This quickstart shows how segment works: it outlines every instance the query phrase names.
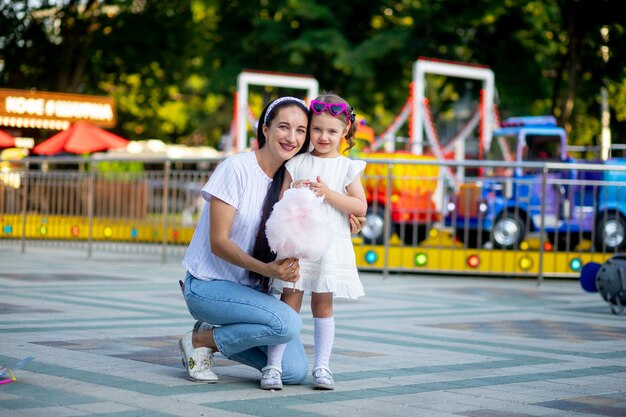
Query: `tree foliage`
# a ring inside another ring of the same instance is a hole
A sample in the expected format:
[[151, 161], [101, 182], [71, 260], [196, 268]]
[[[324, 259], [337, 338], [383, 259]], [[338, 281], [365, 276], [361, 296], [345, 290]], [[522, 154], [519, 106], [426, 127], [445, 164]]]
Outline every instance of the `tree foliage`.
[[[323, 90], [331, 90], [347, 98], [380, 134], [393, 120], [408, 98], [413, 62], [420, 56], [486, 65], [495, 72], [499, 108], [502, 115], [553, 114], [570, 133], [572, 143], [593, 144], [600, 127], [600, 90], [608, 89], [614, 142], [624, 141], [626, 133], [626, 58], [624, 54], [626, 7], [616, 0], [374, 0], [370, 1], [286, 0], [227, 1], [213, 0], [64, 0], [52, 1], [2, 0], [0, 7], [0, 58], [4, 64], [0, 77], [0, 87], [109, 95], [118, 100], [118, 133], [132, 139], [160, 138], [172, 142], [216, 145], [231, 126], [237, 75], [245, 69], [314, 75]], [[440, 120], [454, 116], [451, 109], [465, 96], [476, 98], [479, 87], [464, 80], [440, 79], [429, 79], [427, 91]], [[261, 103], [276, 92], [271, 88], [255, 89], [257, 114]]]

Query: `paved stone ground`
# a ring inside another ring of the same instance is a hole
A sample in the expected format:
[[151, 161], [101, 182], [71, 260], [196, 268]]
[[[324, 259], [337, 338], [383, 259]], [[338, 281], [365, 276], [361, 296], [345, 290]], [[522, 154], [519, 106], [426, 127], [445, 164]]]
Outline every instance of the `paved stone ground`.
[[[0, 247], [0, 365], [31, 355], [37, 359], [15, 372], [18, 381], [0, 386], [0, 416], [104, 416], [108, 417], [165, 416], [359, 416], [517, 417], [534, 416], [626, 416], [626, 317], [614, 316], [599, 295], [584, 293], [576, 281], [545, 281], [539, 288], [535, 281], [494, 278], [394, 275], [384, 280], [380, 274], [362, 273], [367, 296], [355, 302], [336, 303], [337, 333], [331, 364], [336, 380], [336, 391], [322, 392], [311, 389], [309, 378], [303, 386], [291, 386], [277, 393], [258, 389], [259, 373], [218, 356], [215, 369], [221, 378], [218, 385], [199, 384], [186, 380], [176, 342], [194, 323], [185, 308], [177, 283], [184, 273], [177, 260], [170, 259], [166, 265], [147, 255], [96, 255], [88, 262], [83, 251], [32, 249], [21, 255], [17, 248]], [[310, 309], [303, 309], [303, 340], [311, 358], [313, 341]]]

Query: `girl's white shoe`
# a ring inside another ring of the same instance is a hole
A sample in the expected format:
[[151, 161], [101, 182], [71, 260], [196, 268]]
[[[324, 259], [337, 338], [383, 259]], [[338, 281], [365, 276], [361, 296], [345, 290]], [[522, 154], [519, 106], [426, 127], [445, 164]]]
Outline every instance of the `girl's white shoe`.
[[312, 376], [313, 374], [313, 388], [317, 389], [330, 390], [334, 390], [334, 382], [331, 371], [327, 368], [323, 367], [318, 367], [313, 369]]
[[260, 384], [260, 388], [266, 390], [282, 390], [283, 386], [282, 379], [282, 370], [274, 366], [267, 366], [261, 369], [262, 375]]

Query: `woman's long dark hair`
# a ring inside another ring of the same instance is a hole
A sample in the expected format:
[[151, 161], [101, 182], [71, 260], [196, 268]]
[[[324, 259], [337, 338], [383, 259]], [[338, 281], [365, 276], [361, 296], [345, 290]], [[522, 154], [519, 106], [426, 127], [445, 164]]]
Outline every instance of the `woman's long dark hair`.
[[[279, 200], [280, 194], [286, 170], [284, 162], [279, 168], [275, 174], [263, 204], [261, 219], [252, 253], [253, 257], [263, 262], [268, 263], [276, 260], [276, 254], [271, 251], [266, 234], [266, 223], [273, 209], [275, 203]], [[271, 104], [267, 105], [260, 116], [257, 131], [257, 138], [259, 149], [265, 145], [267, 139], [263, 132], [263, 125], [265, 124], [269, 126], [272, 122], [279, 109], [290, 106], [296, 106], [302, 109], [308, 117], [309, 113], [307, 108], [300, 101], [292, 100], [284, 100], [272, 106], [266, 120], [266, 113]], [[267, 277], [250, 270], [250, 277], [260, 279], [262, 288], [264, 292], [269, 292], [271, 277]], [[304, 153], [308, 151], [310, 140], [307, 130], [306, 139], [297, 154]]]

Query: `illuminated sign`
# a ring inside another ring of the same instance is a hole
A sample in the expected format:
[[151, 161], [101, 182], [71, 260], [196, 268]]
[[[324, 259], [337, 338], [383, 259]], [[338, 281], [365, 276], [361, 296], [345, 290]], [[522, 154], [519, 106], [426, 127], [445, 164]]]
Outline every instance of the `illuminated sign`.
[[110, 97], [18, 90], [0, 89], [0, 126], [39, 128], [61, 130], [67, 129], [71, 123], [78, 121], [85, 121], [100, 127], [114, 127], [116, 123], [116, 112], [115, 101]]

